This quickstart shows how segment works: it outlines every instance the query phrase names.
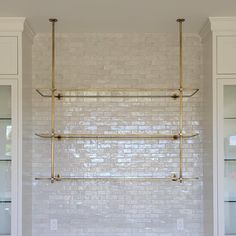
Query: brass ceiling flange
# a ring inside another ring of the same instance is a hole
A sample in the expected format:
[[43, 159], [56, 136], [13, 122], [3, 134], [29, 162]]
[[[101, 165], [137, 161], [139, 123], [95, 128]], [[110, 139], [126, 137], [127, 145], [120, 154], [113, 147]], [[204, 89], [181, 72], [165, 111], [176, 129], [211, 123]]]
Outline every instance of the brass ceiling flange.
[[183, 18], [178, 18], [176, 21], [180, 23], [185, 22], [185, 19]]
[[49, 21], [50, 22], [54, 23], [58, 21], [58, 19], [56, 18], [50, 18]]

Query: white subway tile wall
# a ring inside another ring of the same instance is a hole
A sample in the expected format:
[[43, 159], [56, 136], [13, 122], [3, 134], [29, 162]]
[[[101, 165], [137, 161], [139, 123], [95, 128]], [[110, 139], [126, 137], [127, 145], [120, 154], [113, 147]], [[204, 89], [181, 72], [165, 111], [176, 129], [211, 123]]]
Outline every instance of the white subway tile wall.
[[[199, 176], [200, 180], [181, 183], [161, 180], [157, 181], [126, 180], [112, 181], [65, 181], [54, 183], [33, 180], [33, 236], [191, 236], [203, 236], [202, 220], [203, 216], [202, 183], [202, 103], [202, 47], [199, 35], [184, 35], [184, 86], [200, 88], [200, 92], [195, 97], [184, 100], [184, 129], [186, 133], [198, 132], [201, 136], [184, 141], [184, 177]], [[62, 88], [98, 87], [103, 88], [133, 88], [178, 87], [179, 72], [178, 65], [178, 35], [164, 34], [57, 34], [56, 53], [56, 86]], [[173, 171], [178, 173], [179, 163], [179, 154], [178, 141], [162, 140], [64, 140], [56, 142], [56, 173], [68, 176], [169, 176]], [[179, 110], [179, 101], [168, 98], [64, 98], [60, 101], [56, 101], [56, 131], [74, 133], [102, 134], [109, 133], [169, 133], [178, 132]], [[50, 87], [51, 59], [51, 39], [49, 34], [39, 34], [35, 39], [33, 47], [33, 88]], [[50, 176], [50, 140], [33, 137], [33, 177]], [[50, 132], [50, 99], [41, 97], [33, 89], [33, 132]], [[57, 230], [51, 230], [50, 220], [57, 220]]]

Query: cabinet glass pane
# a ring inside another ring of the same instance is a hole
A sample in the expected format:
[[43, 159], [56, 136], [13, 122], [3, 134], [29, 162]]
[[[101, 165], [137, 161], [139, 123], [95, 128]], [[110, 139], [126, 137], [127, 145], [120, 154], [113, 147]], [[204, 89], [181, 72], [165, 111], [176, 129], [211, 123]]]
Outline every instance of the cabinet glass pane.
[[11, 158], [11, 135], [12, 131], [11, 110], [11, 87], [4, 85], [0, 85], [0, 235], [11, 235], [11, 167], [12, 163]]
[[11, 163], [6, 161], [7, 162], [3, 161], [5, 162], [0, 162], [0, 201], [3, 200], [11, 200]]
[[236, 216], [236, 86], [229, 85], [231, 86], [226, 85], [224, 88], [224, 198], [225, 204], [224, 202], [225, 226], [225, 235], [236, 235], [236, 220], [235, 222]]
[[10, 235], [11, 231], [11, 204], [9, 203], [0, 203], [0, 235]]

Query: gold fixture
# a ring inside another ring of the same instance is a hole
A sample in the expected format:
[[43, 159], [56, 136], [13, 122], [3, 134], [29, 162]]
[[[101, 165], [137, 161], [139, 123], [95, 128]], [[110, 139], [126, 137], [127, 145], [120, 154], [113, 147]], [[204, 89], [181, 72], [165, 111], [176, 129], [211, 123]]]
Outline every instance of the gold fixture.
[[[51, 98], [51, 133], [37, 133], [36, 135], [41, 138], [51, 139], [51, 177], [37, 177], [36, 180], [51, 180], [51, 183], [64, 180], [92, 181], [99, 180], [103, 181], [114, 180], [136, 180], [149, 181], [166, 180], [177, 181], [181, 183], [185, 180], [195, 180], [200, 179], [197, 177], [183, 177], [183, 139], [192, 138], [199, 134], [183, 134], [183, 99], [192, 97], [200, 90], [196, 88], [183, 88], [183, 61], [182, 30], [182, 23], [186, 20], [182, 19], [177, 19], [179, 26], [179, 88], [153, 88], [147, 89], [139, 88], [135, 89], [121, 88], [90, 88], [68, 89], [57, 89], [55, 86], [55, 24], [58, 19], [48, 19], [52, 24], [52, 59], [51, 82], [51, 89], [46, 88], [36, 89], [37, 93], [43, 97]], [[70, 139], [80, 139], [166, 139], [179, 140], [179, 176], [175, 173], [165, 177], [145, 176], [146, 177], [138, 176], [65, 176], [55, 175], [55, 140]], [[77, 134], [57, 133], [55, 130], [55, 99], [70, 98], [68, 97], [99, 98], [134, 98], [132, 97], [141, 98], [166, 98], [179, 99], [179, 132], [175, 134], [140, 134], [142, 133], [135, 134]], [[149, 95], [146, 94], [148, 91]]]
[[51, 182], [54, 182], [55, 172], [55, 140], [54, 136], [55, 130], [55, 90], [55, 24], [57, 21], [57, 19], [53, 18], [49, 19], [49, 20], [52, 24], [52, 61], [51, 80], [51, 94], [52, 92], [51, 101], [51, 133], [53, 134], [51, 138]]
[[179, 104], [180, 108], [179, 121], [179, 156], [180, 160], [179, 167], [179, 181], [182, 182], [183, 180], [183, 62], [182, 64], [183, 59], [182, 40], [182, 23], [186, 20], [184, 19], [177, 19], [177, 21], [179, 24], [179, 77], [180, 81], [179, 96]]

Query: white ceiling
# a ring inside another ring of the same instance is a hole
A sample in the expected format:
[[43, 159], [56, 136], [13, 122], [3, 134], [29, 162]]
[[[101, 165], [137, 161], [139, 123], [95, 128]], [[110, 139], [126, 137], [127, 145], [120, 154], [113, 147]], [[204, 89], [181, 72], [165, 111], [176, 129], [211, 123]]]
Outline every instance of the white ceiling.
[[184, 32], [194, 33], [198, 33], [206, 21], [208, 16], [236, 16], [236, 0], [0, 0], [0, 16], [26, 16], [36, 33], [43, 32], [47, 32], [51, 29], [48, 23], [48, 17], [56, 17], [60, 20], [57, 26], [57, 32], [69, 32], [73, 33], [78, 32], [172, 32], [176, 30], [175, 18], [180, 17], [185, 17], [187, 21], [184, 27]]

